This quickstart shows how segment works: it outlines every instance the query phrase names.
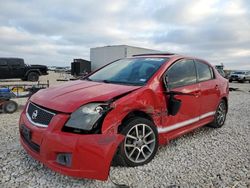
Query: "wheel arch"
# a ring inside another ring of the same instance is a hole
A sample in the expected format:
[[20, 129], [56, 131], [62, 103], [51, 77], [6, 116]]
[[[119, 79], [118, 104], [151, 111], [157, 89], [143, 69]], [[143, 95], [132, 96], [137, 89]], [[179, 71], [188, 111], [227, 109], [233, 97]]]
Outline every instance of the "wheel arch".
[[33, 72], [39, 74], [37, 75], [41, 76], [41, 71], [38, 69], [30, 69], [32, 70], [28, 70], [25, 75], [26, 77], [31, 73]]
[[149, 120], [153, 122], [154, 124], [154, 121], [150, 114], [147, 113], [143, 111], [139, 110], [135, 110], [130, 112], [123, 118], [124, 119], [120, 122], [122, 123], [118, 126], [118, 133], [122, 133], [121, 132], [126, 125], [126, 122], [130, 120], [131, 119], [138, 117], [144, 118]]
[[224, 100], [226, 104], [226, 110], [228, 113], [228, 101], [227, 96], [226, 98], [225, 96], [220, 99], [223, 100]]

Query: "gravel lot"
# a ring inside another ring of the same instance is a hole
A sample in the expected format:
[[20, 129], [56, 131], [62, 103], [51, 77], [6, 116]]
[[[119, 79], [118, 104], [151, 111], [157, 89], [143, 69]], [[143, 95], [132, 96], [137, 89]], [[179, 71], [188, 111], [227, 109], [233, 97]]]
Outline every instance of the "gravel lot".
[[[140, 167], [132, 168], [112, 167], [110, 174], [111, 179], [118, 183], [128, 185], [132, 187], [250, 187], [250, 174], [249, 170], [250, 166], [250, 104], [250, 84], [246, 83], [242, 84], [232, 83], [231, 86], [240, 88], [241, 91], [230, 92], [229, 110], [225, 126], [219, 129], [213, 129], [205, 127], [201, 128], [178, 139], [171, 141], [168, 145], [161, 147], [153, 161], [146, 165]], [[19, 144], [18, 125], [18, 120], [21, 112], [21, 108], [15, 113], [10, 115], [6, 114], [0, 114], [0, 187], [98, 187], [115, 187], [110, 180], [105, 182], [92, 180], [80, 179], [76, 179], [58, 174], [43, 166], [43, 165], [29, 157]], [[56, 84], [56, 74], [50, 74], [49, 77], [42, 77], [42, 80], [50, 79], [51, 84]], [[26, 99], [19, 99], [18, 103], [22, 105], [25, 103]]]

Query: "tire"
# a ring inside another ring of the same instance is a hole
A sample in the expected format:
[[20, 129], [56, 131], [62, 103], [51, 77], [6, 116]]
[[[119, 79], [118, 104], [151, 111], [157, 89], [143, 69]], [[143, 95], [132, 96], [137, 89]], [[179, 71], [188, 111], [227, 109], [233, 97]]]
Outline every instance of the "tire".
[[244, 83], [245, 82], [245, 78], [242, 78], [244, 79], [237, 81], [240, 83]]
[[154, 157], [157, 151], [158, 147], [158, 133], [156, 128], [152, 121], [149, 120], [144, 118], [138, 118], [140, 117], [131, 119], [124, 124], [125, 126], [121, 132], [125, 137], [123, 141], [118, 148], [116, 155], [114, 157], [112, 166], [127, 166], [131, 167], [143, 165], [149, 163]]
[[39, 80], [39, 74], [35, 72], [30, 72], [28, 75], [27, 80], [30, 81], [34, 82]]
[[214, 128], [219, 128], [223, 126], [225, 122], [227, 113], [227, 108], [225, 100], [221, 100], [218, 106], [214, 117], [214, 121], [208, 125], [211, 127]]
[[15, 101], [10, 100], [8, 101], [7, 101], [3, 104], [2, 109], [3, 107], [3, 112], [6, 113], [11, 114], [17, 111], [18, 105]]

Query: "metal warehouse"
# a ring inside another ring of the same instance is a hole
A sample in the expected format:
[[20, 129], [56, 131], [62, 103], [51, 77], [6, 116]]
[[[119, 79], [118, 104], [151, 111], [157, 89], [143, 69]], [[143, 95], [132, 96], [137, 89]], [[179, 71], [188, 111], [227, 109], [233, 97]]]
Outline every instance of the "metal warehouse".
[[134, 55], [144, 53], [153, 53], [160, 52], [160, 51], [149, 49], [131, 46], [125, 45], [111, 45], [113, 46], [108, 46], [92, 48], [90, 50], [90, 58], [92, 69], [92, 71], [97, 69], [106, 64], [121, 58], [131, 57]]

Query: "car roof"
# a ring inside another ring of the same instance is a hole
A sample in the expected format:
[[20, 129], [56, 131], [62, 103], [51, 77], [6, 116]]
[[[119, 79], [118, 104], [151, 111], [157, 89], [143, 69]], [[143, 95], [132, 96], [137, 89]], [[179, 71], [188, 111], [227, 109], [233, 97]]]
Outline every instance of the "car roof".
[[135, 57], [160, 57], [175, 58], [175, 59], [184, 58], [193, 59], [203, 61], [207, 63], [205, 60], [199, 58], [187, 56], [174, 53], [168, 52], [161, 52], [157, 53], [150, 53], [136, 54], [131, 57], [137, 58]]
[[23, 58], [9, 57], [0, 57], [0, 60], [23, 60]]
[[157, 52], [155, 53], [146, 53], [133, 55], [132, 58], [144, 57], [151, 58], [168, 58], [176, 60], [184, 58], [189, 59], [197, 60], [202, 62], [205, 63], [211, 67], [213, 67], [210, 63], [203, 59], [202, 59], [195, 57], [194, 57], [183, 55], [178, 54], [169, 52]]
[[153, 52], [155, 53], [147, 53], [137, 54], [133, 55], [133, 57], [144, 56], [168, 56], [177, 55], [175, 53], [167, 52], [155, 52], [157, 53]]
[[134, 58], [138, 58], [142, 57], [153, 58], [167, 58], [165, 57], [170, 58], [179, 58], [177, 57], [182, 58], [184, 58], [184, 56], [178, 54], [167, 52], [158, 52], [154, 53], [148, 53], [136, 54], [131, 57]]

